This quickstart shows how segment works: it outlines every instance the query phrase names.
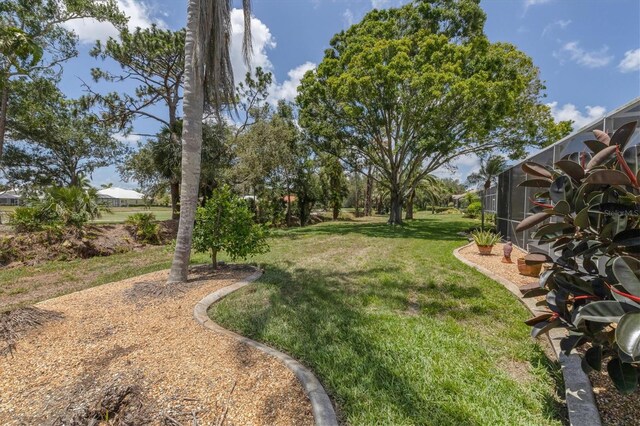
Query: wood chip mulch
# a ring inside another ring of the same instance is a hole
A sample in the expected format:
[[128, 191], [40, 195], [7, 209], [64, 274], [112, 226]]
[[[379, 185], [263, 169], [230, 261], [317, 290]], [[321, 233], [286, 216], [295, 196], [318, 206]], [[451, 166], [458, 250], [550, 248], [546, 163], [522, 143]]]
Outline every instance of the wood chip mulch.
[[[594, 371], [588, 374], [592, 383], [594, 394], [603, 425], [610, 426], [640, 426], [640, 417], [636, 411], [640, 405], [640, 391], [630, 395], [621, 395], [615, 388], [606, 374], [606, 367], [603, 363], [603, 372]], [[474, 244], [461, 249], [459, 253], [467, 259], [516, 284], [521, 287], [530, 284], [539, 282], [536, 278], [523, 276], [518, 273], [516, 262], [518, 257], [524, 257], [527, 253], [515, 246], [511, 257], [515, 264], [501, 263], [503, 244], [497, 244], [493, 250], [493, 254], [489, 256], [481, 256]]]
[[192, 318], [193, 306], [206, 295], [249, 275], [249, 271], [229, 267], [213, 274], [202, 267], [193, 272], [194, 279], [177, 291], [148, 291], [151, 283], [164, 284], [168, 271], [157, 272], [77, 292], [36, 304], [37, 308], [59, 313], [61, 319], [48, 322], [28, 332], [17, 342], [11, 354], [0, 358], [0, 425], [146, 424], [176, 425], [312, 425], [313, 421], [310, 403], [296, 377], [278, 361], [257, 350], [203, 328]]

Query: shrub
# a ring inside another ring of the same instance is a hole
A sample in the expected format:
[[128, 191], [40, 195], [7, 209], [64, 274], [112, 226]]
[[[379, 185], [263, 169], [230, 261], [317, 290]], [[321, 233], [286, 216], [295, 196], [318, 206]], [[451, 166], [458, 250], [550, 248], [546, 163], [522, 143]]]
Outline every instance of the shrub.
[[159, 230], [159, 226], [153, 213], [136, 213], [131, 215], [127, 218], [126, 223], [133, 226], [135, 229], [135, 235], [137, 240], [142, 242], [154, 244], [160, 242]]
[[482, 208], [481, 202], [477, 201], [473, 201], [475, 202], [470, 203], [466, 209], [465, 212], [465, 217], [472, 218], [476, 218], [480, 215]]
[[623, 152], [636, 126], [634, 122], [623, 125], [612, 136], [600, 131], [594, 131], [596, 139], [584, 142], [591, 152], [576, 153], [555, 163], [554, 169], [530, 162], [523, 163], [522, 168], [531, 178], [521, 183], [523, 187], [544, 188], [534, 199], [549, 199], [549, 204], [535, 201], [532, 213], [517, 226], [516, 231], [521, 232], [554, 217], [557, 221], [539, 226], [534, 236], [543, 244], [549, 244], [557, 257], [551, 268], [540, 276], [540, 286], [547, 291], [546, 299], [547, 311], [529, 320], [534, 337], [557, 327], [567, 328], [569, 333], [561, 342], [562, 349], [568, 354], [573, 348], [589, 343], [590, 347], [583, 356], [583, 368], [601, 371], [604, 361], [608, 361], [606, 369], [616, 388], [623, 393], [632, 393], [638, 386], [640, 359], [640, 205], [638, 201], [640, 186], [634, 170], [638, 169], [640, 161], [634, 151]]
[[479, 246], [492, 246], [500, 241], [500, 235], [490, 231], [476, 230], [471, 233], [474, 242]]
[[18, 232], [31, 232], [43, 230], [60, 230], [66, 226], [74, 227], [79, 230], [90, 220], [100, 217], [102, 209], [98, 202], [96, 189], [85, 190], [78, 187], [52, 187], [44, 190], [42, 197], [34, 197], [28, 200], [26, 206], [17, 207], [10, 217], [10, 222]]
[[244, 200], [235, 196], [227, 185], [215, 190], [204, 206], [199, 208], [196, 213], [196, 221], [193, 236], [193, 247], [198, 252], [208, 252], [211, 256], [213, 267], [217, 268], [217, 254], [222, 251], [226, 252], [232, 260], [245, 259], [250, 255], [263, 253], [269, 250], [266, 242], [267, 228], [263, 225], [254, 223], [253, 217], [254, 215]]

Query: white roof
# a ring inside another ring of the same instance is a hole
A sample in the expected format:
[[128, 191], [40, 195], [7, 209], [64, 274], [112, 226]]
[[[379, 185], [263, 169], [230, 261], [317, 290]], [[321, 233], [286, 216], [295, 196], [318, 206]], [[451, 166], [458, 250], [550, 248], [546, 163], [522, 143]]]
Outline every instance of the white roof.
[[18, 191], [9, 190], [11, 191], [1, 192], [0, 193], [0, 198], [13, 199], [19, 199], [20, 197], [20, 195], [16, 192]]
[[140, 193], [136, 191], [115, 187], [102, 189], [97, 191], [98, 196], [105, 198], [129, 199], [133, 199], [140, 200], [144, 198], [144, 194]]

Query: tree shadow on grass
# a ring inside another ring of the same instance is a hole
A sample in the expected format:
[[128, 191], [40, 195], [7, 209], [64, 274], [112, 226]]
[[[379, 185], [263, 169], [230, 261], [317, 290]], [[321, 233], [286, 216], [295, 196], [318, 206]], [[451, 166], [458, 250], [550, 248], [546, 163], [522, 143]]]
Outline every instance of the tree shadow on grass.
[[[396, 341], [396, 336], [420, 326], [415, 322], [398, 323], [397, 310], [410, 305], [410, 293], [415, 292], [428, 298], [438, 306], [424, 304], [417, 321], [434, 321], [433, 312], [456, 319], [461, 316], [473, 322], [474, 318], [486, 317], [487, 311], [476, 306], [487, 297], [480, 286], [447, 283], [433, 288], [399, 276], [396, 281], [370, 285], [382, 271], [386, 274], [398, 272], [398, 268], [376, 268], [347, 272], [308, 268], [281, 268], [270, 265], [254, 289], [247, 289], [229, 297], [228, 306], [220, 310], [214, 309], [215, 318], [244, 335], [269, 344], [289, 354], [311, 368], [323, 383], [331, 397], [344, 414], [343, 422], [358, 423], [373, 421], [380, 424], [406, 423], [417, 424], [453, 424], [478, 425], [487, 423], [470, 405], [464, 383], [457, 383], [465, 378], [454, 371], [439, 377], [431, 385], [447, 388], [446, 394], [432, 395], [425, 391], [421, 377], [410, 374], [412, 370], [403, 368], [402, 360], [415, 364], [414, 349]], [[247, 291], [256, 293], [261, 302], [245, 310], [247, 300], [257, 298], [243, 293]], [[430, 333], [428, 329], [416, 328], [416, 336]], [[447, 313], [454, 302], [456, 311]], [[549, 407], [549, 413], [555, 412], [555, 407]]]
[[285, 232], [278, 232], [273, 234], [274, 238], [296, 239], [305, 234], [316, 235], [344, 235], [357, 234], [368, 237], [379, 238], [402, 238], [423, 239], [441, 241], [448, 241], [461, 240], [462, 238], [458, 233], [469, 228], [469, 222], [462, 219], [445, 221], [431, 218], [409, 220], [402, 226], [391, 226], [384, 222], [332, 222], [299, 228], [291, 229]]

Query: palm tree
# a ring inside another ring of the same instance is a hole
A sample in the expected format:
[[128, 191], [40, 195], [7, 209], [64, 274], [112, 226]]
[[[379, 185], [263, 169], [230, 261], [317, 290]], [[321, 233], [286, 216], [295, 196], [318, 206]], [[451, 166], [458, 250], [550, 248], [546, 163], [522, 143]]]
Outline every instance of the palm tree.
[[484, 193], [481, 199], [481, 229], [484, 230], [485, 212], [485, 197], [487, 192], [500, 173], [502, 173], [506, 168], [506, 161], [502, 156], [494, 155], [486, 159], [481, 159], [481, 166], [478, 172], [470, 174], [467, 179], [468, 183], [472, 185], [477, 185], [483, 182]]
[[[202, 125], [205, 104], [213, 110], [218, 112], [224, 104], [235, 104], [233, 73], [229, 49], [231, 37], [231, 20], [232, 0], [188, 0], [188, 19], [186, 28], [183, 115], [180, 218], [175, 251], [168, 283], [186, 282], [187, 278], [196, 208], [198, 199], [198, 191], [201, 165]], [[244, 25], [243, 56], [247, 64], [251, 55], [250, 0], [243, 0]]]

